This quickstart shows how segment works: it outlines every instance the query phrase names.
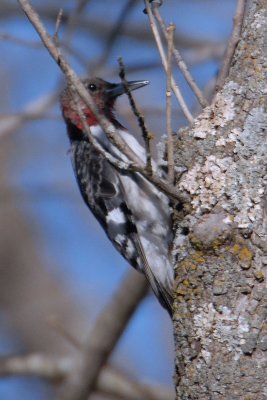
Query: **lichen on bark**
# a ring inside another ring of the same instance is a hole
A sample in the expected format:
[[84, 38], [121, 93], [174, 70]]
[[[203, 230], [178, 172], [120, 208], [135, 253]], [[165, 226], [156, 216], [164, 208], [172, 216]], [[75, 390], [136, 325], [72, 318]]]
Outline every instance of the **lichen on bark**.
[[265, 0], [258, 0], [250, 7], [244, 26], [241, 39], [236, 50], [229, 76], [223, 88], [216, 96], [213, 102], [197, 119], [193, 127], [182, 129], [176, 143], [176, 163], [188, 168], [176, 186], [182, 191], [187, 191], [191, 196], [191, 212], [177, 222], [177, 229], [174, 244], [174, 253], [177, 260], [174, 311], [174, 321], [176, 352], [176, 371], [177, 399], [232, 399], [267, 399], [267, 296], [266, 283], [267, 255], [265, 194], [266, 176], [266, 141], [267, 119], [266, 113], [267, 75], [266, 69], [267, 5]]

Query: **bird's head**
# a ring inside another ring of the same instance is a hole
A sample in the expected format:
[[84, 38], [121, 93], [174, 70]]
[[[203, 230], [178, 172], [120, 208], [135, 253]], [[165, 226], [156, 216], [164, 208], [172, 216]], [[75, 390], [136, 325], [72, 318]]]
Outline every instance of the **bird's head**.
[[[120, 126], [120, 124], [116, 120], [113, 113], [116, 98], [125, 93], [125, 86], [121, 83], [110, 83], [100, 78], [90, 78], [82, 80], [82, 82], [90, 94], [98, 110], [114, 124]], [[60, 100], [64, 119], [72, 124], [78, 129], [83, 130], [83, 124], [77, 112], [75, 101], [68, 85], [67, 88], [62, 92]], [[97, 125], [98, 123], [97, 119], [89, 107], [88, 108], [81, 99], [81, 109], [85, 116], [89, 126]], [[128, 81], [128, 88], [132, 91], [147, 85], [150, 81], [142, 80], [137, 81]]]

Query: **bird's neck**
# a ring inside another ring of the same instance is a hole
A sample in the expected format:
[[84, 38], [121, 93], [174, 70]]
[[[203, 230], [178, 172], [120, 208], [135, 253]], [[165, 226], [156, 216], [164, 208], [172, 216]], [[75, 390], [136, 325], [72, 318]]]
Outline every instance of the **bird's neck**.
[[[83, 140], [87, 138], [87, 133], [86, 135], [84, 123], [88, 125], [91, 130], [97, 129], [101, 129], [98, 121], [95, 115], [89, 110], [83, 110], [83, 114], [85, 118], [83, 121], [78, 114], [74, 111], [67, 108], [63, 107], [63, 114], [67, 123], [68, 127], [68, 133], [70, 140]], [[114, 125], [116, 129], [125, 130], [123, 126], [115, 117], [112, 110], [104, 112], [105, 117]]]
[[[88, 141], [88, 136], [83, 123], [80, 118], [75, 119], [75, 118], [70, 119], [66, 119], [68, 135], [71, 142], [74, 141]], [[93, 120], [93, 123], [91, 123], [92, 119], [86, 118], [85, 122], [87, 123], [90, 129], [91, 134], [101, 143], [105, 142], [105, 148], [109, 147], [108, 144], [108, 139], [104, 131], [100, 125], [97, 120]], [[115, 118], [109, 121], [120, 131], [127, 131]]]

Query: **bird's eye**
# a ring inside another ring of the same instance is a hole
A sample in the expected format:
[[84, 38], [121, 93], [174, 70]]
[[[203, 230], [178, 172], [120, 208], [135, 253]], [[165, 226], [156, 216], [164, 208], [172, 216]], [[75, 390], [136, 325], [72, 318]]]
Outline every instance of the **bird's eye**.
[[97, 90], [97, 86], [95, 84], [91, 83], [90, 85], [89, 83], [88, 89], [92, 92], [96, 91]]

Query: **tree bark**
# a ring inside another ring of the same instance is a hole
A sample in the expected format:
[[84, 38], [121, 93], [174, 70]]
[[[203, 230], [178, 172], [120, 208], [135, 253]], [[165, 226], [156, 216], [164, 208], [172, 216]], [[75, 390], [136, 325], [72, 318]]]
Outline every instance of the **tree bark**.
[[267, 257], [266, 222], [264, 190], [264, 180], [266, 176], [266, 129], [267, 125], [266, 108], [266, 69], [267, 5], [266, 0], [258, 0], [252, 4], [246, 17], [241, 39], [236, 49], [229, 76], [222, 90], [218, 92], [212, 105], [204, 110], [191, 128], [183, 129], [176, 143], [176, 164], [186, 166], [187, 170], [178, 183], [177, 188], [190, 193], [192, 200], [187, 214], [177, 210], [176, 220], [177, 230], [174, 244], [177, 264], [176, 271], [174, 313], [174, 329], [176, 349], [176, 386], [177, 400], [194, 399], [202, 400], [232, 399], [267, 399], [267, 304], [266, 275]]

